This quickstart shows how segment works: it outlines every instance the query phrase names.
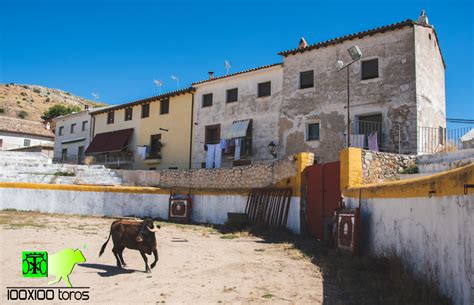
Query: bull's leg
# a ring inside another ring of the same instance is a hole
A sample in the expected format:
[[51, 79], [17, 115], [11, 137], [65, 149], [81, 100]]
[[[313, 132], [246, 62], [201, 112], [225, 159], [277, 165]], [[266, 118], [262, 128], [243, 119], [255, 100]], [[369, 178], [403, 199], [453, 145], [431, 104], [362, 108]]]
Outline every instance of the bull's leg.
[[151, 265], [151, 268], [154, 268], [156, 264], [157, 263], [159, 258], [158, 254], [157, 249], [154, 249], [153, 251], [154, 257], [154, 261]]
[[118, 253], [118, 249], [114, 246], [114, 249], [113, 247], [112, 251], [116, 259], [118, 269], [119, 268], [123, 267], [122, 266], [122, 264], [119, 257]]
[[140, 253], [145, 263], [146, 274], [147, 273], [151, 273], [151, 269], [149, 268], [146, 255], [144, 251], [142, 250], [140, 250]]
[[126, 267], [127, 266], [123, 258], [123, 252], [125, 247], [121, 247], [117, 250], [119, 251], [117, 252], [121, 262], [122, 266], [122, 267]]

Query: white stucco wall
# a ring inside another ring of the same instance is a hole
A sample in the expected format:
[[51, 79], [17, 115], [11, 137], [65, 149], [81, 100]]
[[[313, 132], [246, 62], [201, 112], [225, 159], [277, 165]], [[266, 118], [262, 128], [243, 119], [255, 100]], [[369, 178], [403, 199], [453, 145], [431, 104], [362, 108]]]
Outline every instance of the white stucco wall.
[[[153, 194], [131, 193], [76, 191], [36, 189], [8, 188], [0, 187], [0, 209], [13, 209], [29, 211], [37, 211], [51, 213], [74, 214], [102, 216], [132, 216], [168, 219], [169, 194]], [[211, 195], [192, 195], [193, 203], [193, 210], [192, 221], [199, 223], [225, 224], [227, 218], [227, 212], [233, 212], [244, 213], [247, 200], [247, 195], [224, 195], [213, 194]], [[299, 197], [293, 197], [290, 204], [287, 227], [295, 233], [299, 233]]]
[[[205, 126], [220, 124], [221, 132], [221, 138], [225, 137], [234, 121], [249, 119], [253, 119], [253, 129], [252, 160], [268, 160], [273, 159], [267, 148], [268, 144], [272, 141], [278, 145], [278, 127], [279, 111], [282, 100], [281, 94], [282, 86], [282, 68], [280, 64], [271, 67], [214, 80], [201, 84], [193, 85], [196, 89], [194, 104], [193, 149], [192, 163], [194, 168], [200, 168], [201, 162], [205, 162], [206, 153], [204, 149], [205, 139]], [[257, 97], [258, 83], [271, 81], [271, 96]], [[238, 101], [229, 103], [226, 102], [226, 90], [238, 88]], [[202, 107], [203, 94], [213, 93], [213, 104], [209, 107]], [[223, 162], [224, 167], [230, 165], [228, 160], [224, 157]]]
[[0, 131], [0, 139], [3, 139], [2, 147], [0, 147], [0, 150], [7, 150], [20, 148], [25, 147], [24, 142], [25, 138], [30, 140], [30, 146], [46, 145], [53, 145], [53, 142], [51, 138], [32, 135], [23, 134], [6, 132]]
[[[474, 194], [466, 195], [439, 197], [376, 199], [362, 199], [361, 216], [362, 248], [377, 256], [386, 256], [395, 255], [401, 258], [404, 263], [418, 275], [439, 285], [441, 292], [452, 298], [454, 304], [472, 305], [474, 301]], [[358, 199], [351, 198], [349, 206], [353, 207], [358, 206]]]
[[[90, 143], [89, 139], [90, 137], [90, 129], [91, 117], [88, 110], [83, 111], [64, 116], [59, 117], [55, 119], [56, 125], [55, 133], [54, 154], [54, 158], [60, 158], [62, 153], [62, 149], [67, 149], [67, 156], [75, 159], [78, 155], [78, 150], [79, 146], [83, 146], [85, 151]], [[71, 124], [76, 124], [73, 134], [71, 133]], [[83, 122], [87, 122], [84, 130], [82, 130], [82, 126]], [[60, 127], [63, 127], [62, 135], [59, 135]], [[70, 143], [63, 143], [74, 140], [80, 140]]]

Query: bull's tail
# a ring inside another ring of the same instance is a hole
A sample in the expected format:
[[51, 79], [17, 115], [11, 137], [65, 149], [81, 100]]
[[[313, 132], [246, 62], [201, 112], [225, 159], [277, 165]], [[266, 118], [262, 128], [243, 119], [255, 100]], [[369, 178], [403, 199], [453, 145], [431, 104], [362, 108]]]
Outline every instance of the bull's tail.
[[102, 246], [100, 251], [99, 256], [100, 257], [103, 253], [104, 252], [108, 242], [109, 241], [111, 236], [112, 228], [111, 228], [108, 239], [107, 240]]

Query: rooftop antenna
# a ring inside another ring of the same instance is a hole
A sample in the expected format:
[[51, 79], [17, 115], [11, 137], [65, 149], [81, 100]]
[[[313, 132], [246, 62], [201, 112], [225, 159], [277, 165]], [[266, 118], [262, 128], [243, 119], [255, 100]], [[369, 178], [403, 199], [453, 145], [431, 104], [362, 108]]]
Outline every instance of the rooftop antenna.
[[161, 80], [156, 80], [155, 78], [154, 82], [155, 84], [158, 88], [159, 94], [161, 94], [161, 88], [163, 84]]
[[97, 93], [92, 92], [91, 94], [96, 101], [98, 101], [100, 99], [100, 95]]
[[231, 67], [230, 61], [226, 60], [225, 59], [224, 64], [226, 70], [226, 74], [229, 74], [229, 70]]
[[177, 88], [179, 88], [179, 78], [177, 76], [173, 75], [171, 75], [171, 79], [175, 80], [177, 84]]

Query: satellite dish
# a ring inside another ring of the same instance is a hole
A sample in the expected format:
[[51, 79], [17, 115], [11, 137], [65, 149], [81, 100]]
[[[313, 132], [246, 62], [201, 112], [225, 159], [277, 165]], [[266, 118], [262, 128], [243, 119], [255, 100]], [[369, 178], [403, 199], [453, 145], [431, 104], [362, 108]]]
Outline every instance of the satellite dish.
[[163, 84], [161, 80], [156, 80], [156, 79], [152, 81], [156, 84], [155, 85], [160, 89], [158, 89], [160, 94], [161, 94], [161, 87]]
[[175, 80], [177, 84], [177, 88], [179, 88], [179, 78], [177, 76], [173, 75], [171, 75], [171, 79]]
[[98, 93], [96, 93], [92, 92], [91, 94], [96, 101], [100, 99], [100, 97]]

